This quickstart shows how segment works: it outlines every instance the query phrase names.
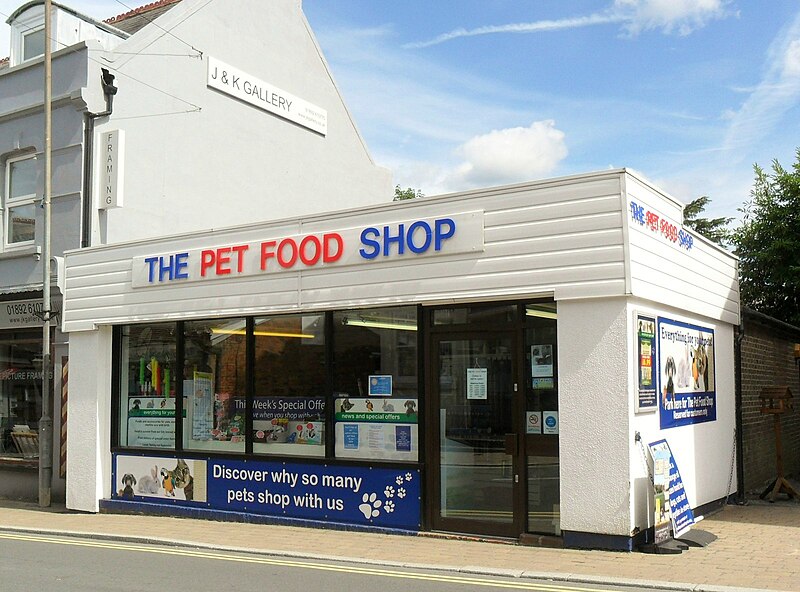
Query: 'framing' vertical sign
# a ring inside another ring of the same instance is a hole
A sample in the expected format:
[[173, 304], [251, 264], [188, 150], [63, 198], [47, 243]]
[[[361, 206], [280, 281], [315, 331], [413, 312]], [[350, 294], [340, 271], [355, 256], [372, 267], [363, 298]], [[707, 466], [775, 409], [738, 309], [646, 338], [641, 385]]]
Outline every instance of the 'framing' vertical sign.
[[115, 130], [107, 132], [103, 132], [99, 134], [100, 158], [100, 173], [98, 177], [100, 182], [99, 201], [98, 207], [103, 210], [123, 206], [124, 165], [124, 130]]

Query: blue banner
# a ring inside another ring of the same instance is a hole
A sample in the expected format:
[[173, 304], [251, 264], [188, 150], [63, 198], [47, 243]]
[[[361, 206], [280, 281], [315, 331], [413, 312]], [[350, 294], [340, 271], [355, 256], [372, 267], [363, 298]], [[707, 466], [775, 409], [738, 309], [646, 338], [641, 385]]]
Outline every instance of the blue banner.
[[657, 331], [658, 353], [659, 409], [661, 429], [666, 429], [716, 420], [715, 363], [714, 330], [707, 328], [659, 317]]
[[[678, 538], [687, 532], [694, 523], [694, 515], [689, 503], [678, 467], [667, 441], [663, 439], [649, 444], [650, 451], [654, 464], [654, 483], [657, 513], [655, 522], [656, 528], [656, 534], [658, 538], [658, 527], [667, 517], [671, 520], [674, 537]], [[662, 501], [667, 503], [658, 504], [659, 495]]]
[[418, 530], [420, 526], [420, 474], [418, 470], [377, 468], [228, 460], [210, 460], [208, 464], [208, 504], [215, 509], [237, 511], [286, 517], [411, 530]]

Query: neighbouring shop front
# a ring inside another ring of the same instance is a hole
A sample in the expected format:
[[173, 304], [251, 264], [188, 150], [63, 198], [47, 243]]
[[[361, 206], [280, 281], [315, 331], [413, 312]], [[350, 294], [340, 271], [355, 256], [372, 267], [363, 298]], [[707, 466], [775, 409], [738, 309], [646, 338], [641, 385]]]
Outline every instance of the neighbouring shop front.
[[[691, 237], [671, 222], [664, 233], [640, 223], [641, 206], [664, 221], [679, 219], [680, 206], [624, 170], [312, 217], [68, 253], [64, 329], [70, 331], [71, 365], [70, 434], [68, 463], [97, 469], [67, 475], [67, 507], [92, 511], [107, 509], [344, 525], [374, 529], [431, 530], [513, 538], [531, 535], [562, 536], [566, 545], [627, 548], [654, 523], [638, 443], [667, 439], [682, 464], [690, 504], [695, 508], [724, 497], [725, 454], [715, 444], [733, 423], [732, 335], [739, 304], [731, 290], [736, 264], [723, 251]], [[685, 384], [663, 396], [670, 367], [660, 352], [679, 359], [698, 335], [709, 349], [711, 369], [702, 386]], [[722, 305], [696, 298], [691, 281], [700, 272], [716, 280]], [[642, 351], [642, 318], [653, 324], [646, 365]]]

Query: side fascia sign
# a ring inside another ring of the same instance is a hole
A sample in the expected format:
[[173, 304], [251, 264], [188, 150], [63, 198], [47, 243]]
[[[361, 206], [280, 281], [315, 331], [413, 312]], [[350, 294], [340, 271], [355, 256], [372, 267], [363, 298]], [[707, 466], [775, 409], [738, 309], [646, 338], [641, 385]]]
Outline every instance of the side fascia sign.
[[681, 248], [687, 251], [691, 251], [693, 247], [694, 238], [685, 230], [679, 225], [674, 223], [666, 217], [662, 216], [631, 199], [630, 204], [630, 223], [643, 227], [654, 234], [659, 235], [662, 239], [677, 245]]
[[326, 110], [212, 57], [208, 57], [207, 86], [314, 131], [324, 136], [327, 132], [327, 114]]
[[132, 288], [170, 285], [296, 271], [396, 261], [401, 258], [424, 258], [432, 256], [482, 252], [484, 248], [484, 211], [476, 211], [437, 217], [401, 221], [380, 225], [350, 228], [304, 234], [266, 236], [258, 241], [237, 242], [187, 250], [179, 249], [169, 252], [135, 257], [132, 261]]

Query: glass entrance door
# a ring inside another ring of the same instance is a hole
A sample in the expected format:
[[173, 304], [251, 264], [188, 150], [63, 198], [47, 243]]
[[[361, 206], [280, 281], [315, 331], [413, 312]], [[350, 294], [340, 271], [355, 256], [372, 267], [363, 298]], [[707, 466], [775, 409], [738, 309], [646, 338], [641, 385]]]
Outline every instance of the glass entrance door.
[[434, 492], [432, 519], [434, 529], [514, 537], [522, 531], [523, 512], [515, 510], [522, 503], [520, 489], [520, 435], [514, 428], [518, 416], [515, 393], [516, 355], [512, 332], [471, 334], [442, 336], [432, 340], [432, 357], [434, 409], [439, 415], [431, 419], [439, 424], [433, 431], [437, 461], [433, 463], [436, 474], [432, 483]]

